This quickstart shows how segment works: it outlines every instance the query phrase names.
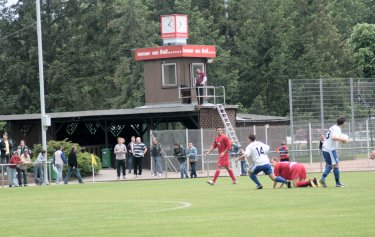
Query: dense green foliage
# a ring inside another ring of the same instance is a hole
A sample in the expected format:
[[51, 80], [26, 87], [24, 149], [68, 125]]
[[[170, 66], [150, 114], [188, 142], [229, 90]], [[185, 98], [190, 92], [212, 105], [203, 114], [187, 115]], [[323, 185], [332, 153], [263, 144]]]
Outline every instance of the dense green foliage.
[[[54, 152], [61, 146], [63, 147], [63, 152], [64, 152], [67, 159], [72, 148], [73, 147], [77, 147], [76, 151], [78, 166], [80, 170], [80, 172], [83, 177], [92, 175], [91, 153], [89, 153], [82, 151], [81, 147], [77, 143], [73, 143], [71, 142], [66, 139], [62, 141], [58, 141], [52, 140], [48, 141], [47, 148], [48, 159], [53, 159]], [[42, 145], [40, 144], [36, 144], [33, 149], [34, 155], [34, 160], [36, 159], [38, 154], [42, 151]], [[101, 162], [99, 158], [95, 155], [94, 154], [97, 164], [98, 165], [94, 166], [96, 175], [100, 171], [101, 167]], [[64, 165], [64, 173], [66, 174], [68, 169], [68, 165]]]
[[333, 188], [334, 181], [332, 176], [327, 179], [329, 188], [272, 189], [272, 181], [267, 177], [261, 175], [260, 180], [266, 188], [262, 190], [255, 190], [255, 186], [248, 177], [241, 177], [239, 185], [232, 185], [229, 177], [220, 177], [216, 186], [208, 186], [205, 179], [137, 181], [130, 181], [76, 185], [64, 185], [44, 187], [34, 187], [0, 190], [0, 208], [2, 213], [0, 217], [2, 236], [20, 236], [37, 237], [41, 236], [68, 237], [100, 236], [104, 237], [117, 236], [137, 236], [148, 237], [163, 236], [167, 237], [202, 236], [228, 237], [247, 236], [287, 237], [296, 236], [330, 236], [334, 237], [357, 236], [374, 236], [373, 214], [375, 210], [374, 199], [375, 189], [370, 187], [373, 182], [373, 172], [348, 172], [342, 174], [342, 180], [347, 184], [345, 188]]
[[[118, 108], [131, 108], [143, 104], [144, 99], [142, 63], [133, 61], [132, 49], [136, 48], [160, 45], [159, 28], [159, 18], [160, 14], [179, 13], [189, 14], [190, 44], [213, 44], [217, 46], [218, 58], [208, 67], [209, 81], [211, 85], [225, 85], [228, 103], [239, 104], [242, 111], [263, 114], [286, 115], [288, 111], [288, 79], [304, 78], [357, 77], [374, 78], [374, 46], [375, 0], [331, 0], [283, 0], [228, 0], [229, 19], [225, 17], [224, 1], [212, 0], [65, 0], [42, 0], [43, 42], [45, 75], [46, 111], [50, 112]], [[18, 4], [6, 7], [7, 0], [0, 0], [0, 86], [0, 100], [6, 102], [0, 104], [0, 114], [31, 113], [39, 111], [39, 94], [37, 48], [35, 20], [35, 1], [18, 0]]]

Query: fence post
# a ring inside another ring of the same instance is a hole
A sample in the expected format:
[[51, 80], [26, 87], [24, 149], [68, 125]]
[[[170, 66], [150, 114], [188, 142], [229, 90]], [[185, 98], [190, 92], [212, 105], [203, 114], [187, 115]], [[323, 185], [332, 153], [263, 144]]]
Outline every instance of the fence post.
[[355, 143], [355, 130], [356, 132], [355, 125], [355, 110], [354, 95], [353, 78], [350, 78], [350, 89], [351, 105], [351, 121], [352, 129], [351, 129], [353, 136], [352, 134], [354, 145]]
[[204, 159], [204, 154], [203, 139], [203, 128], [200, 128], [201, 148], [201, 159], [202, 157], [201, 161], [202, 165], [201, 163], [202, 168], [202, 172], [205, 170], [204, 165], [205, 157]]
[[150, 149], [150, 166], [151, 176], [153, 173], [153, 164], [152, 159], [153, 161], [151, 153], [152, 145], [153, 134], [153, 130], [150, 129], [150, 147], [149, 145]]
[[[188, 130], [186, 127], [185, 132], [186, 130], [186, 136], [185, 134], [186, 140], [186, 144], [185, 144], [186, 146], [186, 150], [188, 147], [188, 141], [189, 143], [188, 139], [189, 140], [188, 134]], [[186, 171], [189, 175], [189, 159], [190, 158], [186, 157]], [[185, 152], [186, 154], [186, 151]]]
[[369, 119], [366, 119], [366, 142], [367, 146], [368, 158], [370, 155], [370, 146], [369, 131]]
[[268, 144], [268, 132], [269, 124], [266, 124], [265, 127], [265, 143]]
[[253, 125], [253, 134], [256, 135], [256, 125]]
[[[294, 124], [293, 109], [292, 92], [292, 80], [290, 79], [288, 80], [289, 96], [289, 104], [290, 120], [291, 138], [292, 151], [293, 150], [295, 150], [294, 141]], [[292, 155], [292, 160], [295, 160], [295, 156], [293, 152]]]
[[312, 167], [312, 135], [311, 122], [309, 122], [308, 126], [309, 124], [309, 150], [310, 164]]
[[[1, 163], [1, 167], [2, 181], [2, 188], [4, 188], [4, 171], [3, 166]], [[8, 175], [9, 177], [9, 174]]]
[[324, 104], [323, 87], [323, 80], [321, 79], [319, 79], [319, 83], [320, 95], [320, 106], [321, 122], [321, 126], [323, 132], [324, 130]]

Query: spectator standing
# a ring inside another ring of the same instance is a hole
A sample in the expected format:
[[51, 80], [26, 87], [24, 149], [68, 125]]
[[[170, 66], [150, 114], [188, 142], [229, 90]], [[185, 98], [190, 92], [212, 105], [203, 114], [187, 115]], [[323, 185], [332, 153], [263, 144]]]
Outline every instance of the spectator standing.
[[63, 147], [61, 145], [58, 150], [54, 152], [54, 163], [58, 172], [57, 173], [56, 184], [61, 184], [61, 183], [63, 180], [63, 175], [62, 173], [64, 164], [68, 163], [67, 162], [64, 152], [62, 151]]
[[128, 154], [127, 152], [128, 157], [127, 162], [128, 167], [128, 171], [129, 175], [131, 173], [131, 169], [134, 158], [134, 154], [133, 150], [135, 149], [133, 149], [135, 142], [135, 136], [132, 136], [131, 139], [131, 141], [128, 145]]
[[125, 139], [121, 137], [118, 137], [118, 145], [117, 143], [114, 149], [114, 152], [116, 156], [116, 160], [117, 176], [118, 181], [120, 178], [121, 170], [123, 179], [126, 179], [126, 166], [125, 168], [126, 156], [127, 150], [125, 144], [124, 146]]
[[145, 144], [141, 142], [141, 138], [137, 136], [136, 141], [133, 147], [134, 161], [133, 159], [134, 167], [134, 173], [135, 177], [138, 177], [139, 174], [139, 177], [142, 173], [142, 164], [143, 158], [147, 151], [147, 148]]
[[190, 165], [191, 168], [190, 175], [191, 178], [197, 178], [196, 168], [197, 156], [197, 148], [194, 146], [193, 146], [192, 142], [189, 142], [188, 144], [188, 148], [186, 150], [186, 154], [188, 158]]
[[38, 185], [42, 185], [44, 182], [44, 172], [43, 167], [45, 163], [46, 165], [47, 160], [46, 156], [46, 152], [47, 151], [43, 150], [38, 154], [38, 156], [34, 163], [34, 173], [35, 183]]
[[17, 187], [19, 186], [17, 176], [17, 166], [21, 160], [19, 155], [17, 151], [14, 151], [12, 156], [9, 161], [9, 166], [7, 167], [8, 177], [8, 183], [9, 187], [13, 187], [11, 186]]
[[8, 138], [8, 133], [6, 132], [4, 132], [2, 139], [0, 143], [1, 161], [2, 164], [7, 164], [9, 161], [12, 149], [13, 148], [12, 145], [11, 141]]
[[286, 142], [281, 142], [281, 146], [279, 146], [276, 150], [276, 151], [279, 155], [281, 163], [282, 162], [288, 162], [289, 160], [289, 149], [287, 145], [286, 146]]
[[17, 166], [18, 180], [19, 186], [22, 186], [22, 177], [24, 181], [23, 185], [26, 186], [28, 185], [27, 178], [28, 180], [28, 175], [27, 168], [32, 165], [32, 161], [31, 161], [29, 153], [27, 149], [25, 149], [23, 154], [20, 157], [20, 161]]
[[158, 176], [156, 175], [162, 176], [162, 172], [161, 153], [161, 146], [158, 142], [156, 138], [154, 137], [152, 140], [152, 146], [150, 149], [151, 156], [153, 164], [153, 169], [152, 176]]
[[198, 105], [202, 105], [204, 101], [204, 87], [207, 81], [207, 77], [206, 73], [202, 72], [200, 68], [197, 68], [195, 78], [195, 82], [196, 90]]
[[181, 179], [186, 178], [188, 178], [188, 176], [186, 168], [187, 168], [186, 165], [187, 165], [186, 162], [187, 158], [186, 151], [180, 144], [176, 143], [174, 143], [174, 156], [178, 159], [180, 166], [180, 171]]
[[237, 145], [232, 139], [231, 141], [231, 147], [229, 151], [230, 153], [230, 160], [231, 166], [234, 172], [235, 176], [240, 176], [241, 172], [241, 168], [239, 165], [240, 162], [243, 162], [241, 161], [238, 161], [237, 157], [238, 158], [241, 147], [238, 143]]
[[70, 176], [71, 176], [74, 171], [79, 182], [80, 183], [82, 184], [83, 183], [82, 178], [79, 171], [78, 166], [77, 158], [76, 153], [76, 147], [72, 147], [72, 148], [69, 154], [68, 161], [68, 165], [69, 167], [67, 177], [66, 175], [64, 184], [68, 184]]
[[25, 149], [26, 149], [28, 150], [30, 155], [31, 155], [31, 151], [25, 143], [25, 142], [26, 141], [22, 140], [21, 139], [20, 144], [17, 148], [18, 154], [23, 154]]

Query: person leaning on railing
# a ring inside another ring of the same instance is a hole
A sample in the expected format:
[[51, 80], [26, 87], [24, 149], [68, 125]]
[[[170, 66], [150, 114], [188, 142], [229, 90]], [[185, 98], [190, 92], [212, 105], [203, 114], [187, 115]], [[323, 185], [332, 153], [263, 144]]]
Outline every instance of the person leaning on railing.
[[36, 185], [42, 185], [44, 182], [44, 173], [43, 166], [47, 161], [46, 155], [46, 151], [44, 150], [42, 150], [38, 155], [37, 159], [34, 162], [34, 177]]
[[22, 176], [24, 181], [23, 185], [25, 186], [28, 186], [28, 181], [27, 183], [28, 175], [27, 168], [31, 166], [33, 164], [30, 158], [29, 152], [26, 148], [23, 153], [20, 157], [21, 160], [17, 166], [18, 178], [19, 186], [22, 186]]

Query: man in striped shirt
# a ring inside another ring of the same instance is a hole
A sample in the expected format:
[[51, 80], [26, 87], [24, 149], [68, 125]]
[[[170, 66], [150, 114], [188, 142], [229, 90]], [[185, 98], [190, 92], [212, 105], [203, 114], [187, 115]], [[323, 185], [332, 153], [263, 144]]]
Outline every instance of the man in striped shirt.
[[141, 142], [141, 138], [137, 136], [135, 144], [134, 143], [133, 148], [134, 162], [133, 160], [134, 166], [134, 174], [136, 178], [137, 176], [142, 174], [142, 162], [143, 158], [147, 151], [148, 150], [145, 144]]

